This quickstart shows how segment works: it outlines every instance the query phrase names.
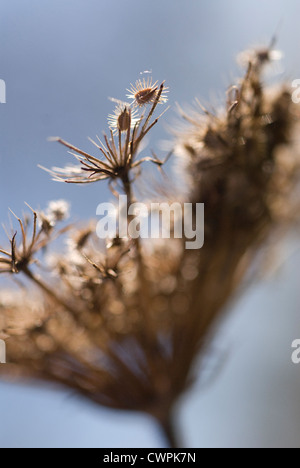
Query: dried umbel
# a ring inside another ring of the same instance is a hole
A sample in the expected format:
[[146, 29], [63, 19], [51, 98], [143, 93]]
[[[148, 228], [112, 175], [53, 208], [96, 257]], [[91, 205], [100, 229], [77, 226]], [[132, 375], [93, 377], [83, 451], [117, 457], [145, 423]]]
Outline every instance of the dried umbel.
[[[104, 144], [99, 137], [97, 137], [98, 143], [91, 139], [90, 140], [101, 153], [102, 159], [94, 156], [80, 149], [58, 137], [52, 137], [50, 140], [59, 142], [71, 150], [70, 153], [80, 162], [80, 166], [61, 168], [45, 169], [53, 176], [55, 181], [64, 181], [68, 183], [86, 184], [100, 181], [101, 180], [109, 180], [112, 189], [120, 181], [123, 185], [127, 185], [126, 194], [130, 184], [129, 175], [134, 171], [138, 169], [141, 164], [145, 162], [152, 162], [160, 167], [165, 163], [154, 156], [137, 159], [141, 143], [149, 132], [157, 123], [162, 114], [152, 121], [152, 118], [157, 106], [161, 101], [164, 94], [165, 85], [163, 82], [159, 88], [156, 87], [155, 96], [148, 101], [148, 112], [143, 112], [137, 119], [137, 113], [132, 111], [128, 106], [120, 103], [115, 111], [115, 117], [116, 121], [112, 125], [113, 116], [109, 116], [110, 124], [110, 138], [104, 133]], [[117, 138], [113, 132], [117, 129]]]
[[[217, 116], [202, 107], [184, 115], [187, 125], [185, 129], [177, 131], [174, 146], [181, 163], [181, 171], [187, 175], [186, 202], [205, 204], [205, 245], [200, 251], [185, 250], [185, 238], [154, 241], [146, 244], [139, 239], [115, 239], [101, 248], [92, 227], [73, 228], [68, 241], [69, 251], [64, 255], [52, 256], [50, 264], [55, 277], [39, 278], [33, 261], [38, 250], [36, 227], [31, 242], [20, 222], [27, 265], [21, 268], [22, 250], [16, 250], [16, 234], [11, 237], [11, 251], [2, 249], [2, 268], [12, 274], [24, 273], [40, 288], [42, 295], [37, 298], [39, 307], [25, 306], [29, 319], [21, 333], [18, 314], [18, 303], [0, 307], [3, 332], [7, 337], [7, 354], [10, 364], [1, 367], [0, 373], [23, 375], [59, 383], [71, 388], [98, 404], [117, 409], [142, 411], [155, 417], [164, 429], [172, 445], [176, 445], [171, 414], [177, 400], [193, 381], [193, 366], [197, 357], [207, 352], [212, 328], [240, 286], [261, 247], [265, 246], [270, 236], [293, 221], [296, 206], [300, 156], [294, 135], [299, 125], [299, 114], [286, 87], [270, 90], [263, 85], [261, 74], [265, 61], [254, 59], [249, 61], [245, 77], [228, 91], [226, 108]], [[151, 119], [164, 94], [164, 83], [159, 88], [150, 82], [136, 87], [131, 91], [137, 104], [146, 110], [132, 129], [130, 123], [131, 109], [125, 107], [120, 115], [122, 122], [117, 131], [117, 142], [112, 131], [103, 144], [96, 145], [106, 160], [101, 160], [59, 139], [82, 164], [76, 173], [54, 171], [56, 178], [76, 183], [96, 182], [105, 179], [114, 184], [113, 191], [117, 198], [121, 192], [128, 196], [128, 204], [135, 200], [132, 187], [137, 174], [135, 169], [144, 161], [152, 161], [160, 167], [163, 163], [153, 156], [137, 159], [140, 142], [158, 121]], [[57, 235], [54, 226], [50, 235]]]
[[28, 274], [30, 265], [34, 263], [36, 255], [41, 251], [57, 236], [63, 233], [65, 229], [53, 235], [53, 230], [57, 223], [63, 220], [67, 215], [69, 203], [61, 201], [54, 201], [50, 203], [46, 214], [42, 213], [39, 214], [28, 205], [32, 213], [33, 224], [31, 234], [29, 234], [30, 222], [30, 217], [25, 217], [24, 220], [20, 219], [12, 212], [11, 212], [17, 220], [21, 231], [21, 242], [17, 243], [17, 231], [13, 233], [10, 239], [10, 248], [5, 250], [0, 248], [0, 254], [3, 254], [0, 258], [0, 273], [6, 273], [17, 274], [21, 272]]

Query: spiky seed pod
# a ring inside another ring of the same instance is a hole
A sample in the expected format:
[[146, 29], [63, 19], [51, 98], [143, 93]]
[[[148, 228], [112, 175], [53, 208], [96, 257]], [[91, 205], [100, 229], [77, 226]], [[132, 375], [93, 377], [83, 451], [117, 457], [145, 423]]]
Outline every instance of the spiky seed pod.
[[[136, 81], [135, 85], [131, 85], [130, 89], [128, 89], [129, 94], [127, 96], [128, 99], [132, 100], [133, 106], [136, 107], [143, 107], [149, 104], [153, 104], [157, 98], [159, 93], [159, 88], [157, 84], [157, 81], [153, 83], [152, 78], [148, 78], [146, 81], [144, 77], [141, 81], [141, 79]], [[159, 96], [159, 100], [158, 102], [163, 104], [167, 102], [167, 96], [168, 88], [164, 88], [163, 93]]]

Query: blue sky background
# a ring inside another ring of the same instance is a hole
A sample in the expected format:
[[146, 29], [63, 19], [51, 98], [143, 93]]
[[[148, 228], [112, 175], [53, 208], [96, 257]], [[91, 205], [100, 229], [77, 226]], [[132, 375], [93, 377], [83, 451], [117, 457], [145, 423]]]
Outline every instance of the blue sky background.
[[[0, 104], [0, 222], [7, 221], [8, 206], [21, 213], [24, 201], [35, 207], [44, 206], [50, 199], [65, 198], [72, 200], [72, 213], [75, 218], [89, 218], [94, 216], [98, 203], [112, 197], [104, 184], [82, 187], [54, 183], [37, 166], [63, 165], [70, 160], [65, 149], [54, 143], [47, 142], [47, 136], [60, 135], [80, 147], [94, 151], [86, 137], [93, 137], [106, 128], [106, 118], [113, 108], [106, 96], [124, 98], [130, 82], [135, 81], [144, 69], [152, 69], [154, 78], [169, 83], [171, 109], [163, 120], [171, 122], [175, 114], [175, 103], [191, 103], [196, 95], [205, 101], [218, 99], [237, 74], [235, 55], [248, 46], [259, 43], [268, 43], [278, 29], [278, 47], [285, 52], [283, 78], [289, 80], [300, 77], [299, 45], [300, 41], [300, 3], [296, 0], [154, 0], [150, 2], [134, 0], [27, 0], [0, 0], [0, 78], [5, 80], [7, 88], [7, 104]], [[300, 420], [300, 368], [291, 364], [291, 341], [300, 337], [299, 310], [299, 254], [295, 253], [274, 277], [254, 287], [235, 305], [216, 341], [217, 355], [229, 351], [223, 370], [209, 387], [196, 386], [180, 405], [178, 416], [184, 438], [189, 446], [299, 446]], [[30, 386], [17, 387], [3, 383], [0, 387], [0, 447], [90, 446], [107, 447], [159, 446], [164, 443], [154, 425], [145, 417], [117, 413], [97, 408], [64, 391], [37, 389]], [[151, 146], [159, 153], [159, 140], [167, 138], [162, 124], [152, 135]]]

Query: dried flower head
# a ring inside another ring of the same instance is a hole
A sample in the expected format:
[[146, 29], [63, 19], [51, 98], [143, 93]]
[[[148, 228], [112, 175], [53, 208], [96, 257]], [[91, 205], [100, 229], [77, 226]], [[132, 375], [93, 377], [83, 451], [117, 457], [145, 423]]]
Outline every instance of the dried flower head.
[[56, 225], [57, 223], [65, 220], [69, 218], [70, 212], [70, 205], [68, 201], [62, 200], [57, 200], [53, 201], [50, 201], [47, 208], [45, 212], [40, 212], [38, 215], [38, 225], [44, 233], [50, 234], [50, 233]]
[[[134, 86], [133, 83], [128, 91], [131, 94], [127, 94], [127, 98], [132, 100], [133, 105], [136, 107], [142, 107], [148, 104], [153, 104], [157, 98], [159, 92], [159, 88], [157, 85], [157, 81], [152, 84], [152, 78], [147, 77], [147, 81], [145, 78], [137, 80]], [[168, 89], [164, 87], [163, 93], [160, 94], [158, 102], [163, 104], [167, 102], [167, 95]]]
[[[119, 113], [110, 129], [110, 138], [104, 133], [104, 143], [98, 136], [96, 141], [89, 139], [100, 152], [105, 159], [101, 159], [81, 150], [73, 145], [58, 137], [51, 138], [52, 141], [57, 141], [71, 150], [70, 152], [81, 164], [81, 166], [62, 168], [54, 168], [50, 170], [41, 167], [52, 175], [55, 180], [70, 183], [86, 184], [96, 182], [102, 180], [109, 180], [110, 185], [120, 179], [125, 190], [131, 177], [131, 172], [135, 170], [144, 162], [152, 162], [160, 167], [165, 163], [154, 156], [137, 159], [141, 142], [152, 128], [156, 125], [163, 113], [152, 121], [153, 115], [158, 104], [164, 101], [164, 93], [165, 87], [163, 82], [159, 88], [155, 86], [155, 96], [153, 95], [151, 99], [152, 104], [147, 114], [138, 119], [134, 117], [135, 123], [132, 129], [132, 116], [136, 114], [126, 105], [119, 108]], [[112, 126], [116, 127], [117, 135], [114, 134]], [[115, 188], [112, 189], [115, 194]]]
[[30, 270], [30, 266], [36, 262], [36, 257], [37, 253], [45, 249], [49, 243], [61, 234], [68, 230], [68, 226], [57, 232], [53, 232], [56, 223], [62, 220], [62, 203], [50, 202], [49, 206], [55, 209], [56, 218], [51, 210], [49, 213], [52, 217], [48, 217], [42, 213], [37, 213], [28, 205], [33, 215], [33, 221], [32, 232], [29, 234], [30, 223], [29, 218], [25, 215], [23, 220], [17, 216], [10, 210], [13, 215], [17, 220], [21, 231], [21, 239], [18, 244], [17, 230], [10, 236], [8, 235], [10, 242], [10, 249], [0, 249], [0, 253], [5, 256], [0, 258], [0, 273], [6, 273], [17, 274], [22, 272], [29, 276], [31, 275]]
[[270, 46], [265, 46], [255, 47], [251, 49], [246, 50], [240, 53], [237, 58], [238, 62], [242, 67], [247, 67], [250, 63], [252, 67], [263, 67], [273, 62], [277, 62], [281, 60], [283, 56], [282, 52], [279, 50], [275, 50], [274, 46], [276, 42], [276, 37], [274, 37], [271, 42]]
[[114, 133], [119, 131], [123, 132], [127, 132], [129, 128], [134, 128], [138, 121], [137, 112], [130, 109], [130, 105], [126, 103], [119, 102], [116, 107], [113, 114], [108, 115], [108, 121], [109, 127]]
[[[0, 333], [11, 336], [7, 341], [7, 356], [14, 366], [0, 366], [0, 374], [15, 373], [65, 385], [100, 405], [117, 409], [142, 411], [157, 419], [172, 445], [177, 446], [172, 424], [172, 411], [178, 399], [194, 380], [195, 362], [201, 354], [200, 372], [204, 370], [204, 356], [208, 352], [213, 328], [253, 267], [253, 261], [280, 228], [289, 226], [299, 209], [300, 151], [295, 135], [299, 132], [299, 114], [291, 98], [291, 91], [285, 86], [270, 90], [264, 85], [261, 77], [265, 58], [257, 52], [255, 61], [250, 63], [242, 80], [228, 91], [225, 107], [216, 115], [200, 106], [195, 112], [185, 114], [187, 128], [176, 134], [175, 151], [184, 164], [184, 170], [189, 176], [186, 202], [205, 204], [205, 243], [203, 249], [192, 251], [184, 249], [185, 238], [154, 241], [146, 247], [141, 239], [115, 239], [102, 249], [89, 228], [76, 229], [69, 238], [67, 253], [51, 258], [51, 268], [55, 275], [42, 281], [31, 269], [35, 254], [49, 242], [49, 235], [43, 226], [37, 231], [35, 212], [33, 234], [28, 240], [26, 223], [18, 219], [22, 234], [22, 243], [16, 246], [16, 233], [11, 237], [11, 251], [1, 249], [0, 266], [2, 272], [25, 274], [43, 293], [34, 311], [30, 302], [21, 304], [0, 304]], [[103, 144], [96, 144], [105, 160], [94, 157], [58, 138], [81, 163], [80, 173], [62, 171], [58, 178], [71, 182], [87, 183], [105, 179], [120, 181], [131, 205], [133, 199], [131, 170], [150, 160], [161, 166], [155, 158], [137, 159], [138, 146], [157, 121], [151, 118], [164, 93], [164, 84], [158, 87], [150, 81], [142, 81], [131, 92], [137, 106], [151, 104], [148, 114], [130, 130], [130, 124], [124, 133], [118, 128], [117, 141], [112, 131]], [[20, 310], [24, 313], [24, 305], [31, 320], [16, 324]]]
[[51, 220], [52, 218], [54, 222], [54, 223], [68, 219], [70, 215], [70, 203], [65, 200], [53, 200], [55, 201], [50, 201], [47, 210], [47, 214]]

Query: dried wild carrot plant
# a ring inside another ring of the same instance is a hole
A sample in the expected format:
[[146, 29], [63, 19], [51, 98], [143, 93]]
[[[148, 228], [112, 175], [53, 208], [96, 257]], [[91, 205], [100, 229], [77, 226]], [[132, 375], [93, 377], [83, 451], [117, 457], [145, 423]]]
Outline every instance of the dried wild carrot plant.
[[[213, 326], [241, 285], [254, 260], [270, 237], [292, 222], [298, 200], [296, 190], [299, 179], [299, 150], [294, 136], [299, 124], [299, 115], [286, 86], [270, 89], [262, 81], [262, 70], [271, 57], [271, 51], [266, 50], [264, 54], [260, 51], [248, 55], [245, 77], [228, 91], [226, 108], [217, 115], [197, 105], [194, 111], [182, 114], [187, 126], [175, 133], [174, 152], [180, 160], [182, 173], [187, 175], [186, 203], [205, 203], [205, 243], [203, 248], [195, 251], [185, 249], [185, 239], [168, 239], [146, 243], [140, 239], [124, 239], [117, 236], [104, 246], [95, 235], [95, 226], [56, 228], [68, 210], [61, 202], [51, 205], [45, 214], [32, 211], [33, 223], [17, 218], [19, 229], [11, 234], [9, 247], [0, 250], [0, 272], [15, 276], [23, 275], [38, 287], [36, 292], [13, 294], [3, 290], [0, 301], [0, 333], [6, 340], [9, 363], [0, 367], [1, 374], [56, 382], [73, 389], [95, 403], [116, 409], [141, 411], [154, 417], [163, 429], [172, 447], [178, 445], [173, 422], [173, 409], [178, 399], [193, 381], [194, 364], [199, 355], [206, 353]], [[56, 180], [84, 184], [107, 180], [115, 196], [128, 195], [128, 207], [135, 199], [134, 184], [143, 163], [152, 162], [160, 168], [170, 156], [163, 161], [154, 156], [138, 157], [142, 141], [160, 119], [154, 116], [158, 106], [167, 103], [167, 88], [149, 80], [140, 80], [128, 90], [130, 103], [115, 100], [117, 109], [109, 117], [109, 134], [92, 142], [99, 152], [98, 156], [92, 155], [59, 138], [55, 139], [68, 148], [80, 165], [49, 171]], [[65, 254], [49, 254], [46, 269], [42, 255], [54, 238], [63, 234], [68, 236]], [[172, 200], [182, 200], [182, 194], [172, 190]]]

